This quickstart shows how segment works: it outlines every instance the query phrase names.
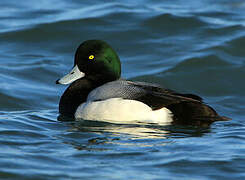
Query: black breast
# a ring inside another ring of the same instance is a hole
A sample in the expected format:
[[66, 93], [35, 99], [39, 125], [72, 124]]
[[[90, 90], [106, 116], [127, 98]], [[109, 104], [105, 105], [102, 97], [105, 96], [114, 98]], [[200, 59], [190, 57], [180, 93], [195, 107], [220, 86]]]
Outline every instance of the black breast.
[[89, 93], [93, 88], [92, 83], [89, 81], [85, 79], [80, 79], [82, 80], [78, 80], [71, 84], [65, 91], [60, 100], [59, 105], [59, 113], [64, 116], [69, 117], [74, 117], [75, 112], [79, 105], [86, 101], [87, 97]]

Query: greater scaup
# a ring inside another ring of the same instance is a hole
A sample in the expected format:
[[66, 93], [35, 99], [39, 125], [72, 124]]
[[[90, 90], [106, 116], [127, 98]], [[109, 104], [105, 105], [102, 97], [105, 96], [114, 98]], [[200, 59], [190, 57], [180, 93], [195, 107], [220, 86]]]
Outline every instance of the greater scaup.
[[209, 124], [215, 121], [229, 120], [225, 117], [219, 116], [213, 108], [203, 103], [202, 98], [196, 95], [190, 94], [181, 94], [169, 89], [166, 89], [158, 85], [144, 82], [134, 82], [126, 80], [120, 78], [121, 74], [121, 65], [120, 60], [117, 54], [106, 42], [99, 40], [87, 40], [80, 45], [76, 51], [75, 56], [74, 65], [71, 72], [56, 82], [58, 84], [71, 84], [66, 90], [60, 99], [59, 108], [59, 113], [63, 116], [71, 117], [77, 119], [81, 118], [88, 120], [124, 122], [139, 121], [139, 122], [180, 124], [195, 125]]

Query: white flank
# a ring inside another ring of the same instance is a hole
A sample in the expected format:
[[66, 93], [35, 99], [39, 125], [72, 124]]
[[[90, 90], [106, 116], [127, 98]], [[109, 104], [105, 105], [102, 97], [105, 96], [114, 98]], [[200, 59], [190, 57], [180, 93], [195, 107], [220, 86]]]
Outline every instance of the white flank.
[[94, 101], [96, 102], [89, 101], [80, 105], [77, 109], [75, 115], [75, 119], [81, 118], [86, 120], [90, 120], [105, 121], [117, 123], [128, 123], [133, 121], [136, 122], [157, 123], [162, 124], [168, 124], [172, 122], [172, 115], [171, 111], [166, 108], [161, 109], [153, 111], [150, 107], [143, 103], [139, 101], [133, 100], [127, 100], [120, 98], [112, 98], [107, 100], [99, 101]]

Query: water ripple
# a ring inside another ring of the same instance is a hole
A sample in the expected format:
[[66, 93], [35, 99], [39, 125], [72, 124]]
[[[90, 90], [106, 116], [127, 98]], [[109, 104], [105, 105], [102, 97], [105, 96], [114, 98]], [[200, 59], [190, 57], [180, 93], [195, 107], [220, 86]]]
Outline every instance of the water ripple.
[[[245, 87], [243, 78], [245, 73], [244, 52], [243, 48], [245, 44], [244, 23], [244, 2], [240, 0], [233, 1], [227, 0], [213, 1], [209, 0], [201, 1], [169, 1], [152, 0], [106, 2], [96, 1], [83, 2], [75, 0], [68, 3], [64, 1], [52, 0], [35, 1], [28, 0], [20, 3], [15, 0], [11, 1], [2, 0], [0, 4], [1, 8], [0, 17], [0, 77], [1, 81], [0, 98], [0, 136], [1, 150], [0, 170], [1, 178], [8, 179], [133, 179], [180, 179], [184, 177], [191, 179], [201, 179], [205, 177], [211, 179], [244, 179], [244, 105]], [[187, 93], [194, 93], [203, 97], [205, 102], [212, 106], [221, 114], [232, 118], [232, 121], [218, 122], [207, 128], [172, 126], [161, 126], [154, 124], [117, 124], [92, 121], [61, 122], [57, 120], [59, 98], [65, 87], [56, 86], [55, 80], [69, 71], [73, 64], [74, 53], [78, 45], [83, 41], [89, 39], [102, 39], [110, 43], [118, 53], [122, 62], [123, 77], [135, 80], [158, 83], [167, 88]]]

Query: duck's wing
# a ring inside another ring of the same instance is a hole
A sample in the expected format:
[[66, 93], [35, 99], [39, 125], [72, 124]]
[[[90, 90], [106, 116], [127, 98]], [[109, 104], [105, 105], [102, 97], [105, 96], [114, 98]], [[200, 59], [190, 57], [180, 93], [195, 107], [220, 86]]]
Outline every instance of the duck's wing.
[[145, 103], [152, 107], [152, 109], [156, 109], [160, 108], [165, 107], [171, 110], [177, 123], [181, 124], [202, 125], [208, 125], [215, 121], [225, 121], [230, 120], [230, 118], [219, 116], [217, 112], [211, 107], [204, 103], [201, 97], [193, 94], [184, 94], [175, 92], [175, 91], [146, 83], [146, 84], [138, 82], [134, 83], [135, 82], [128, 82], [134, 84], [134, 85], [146, 90], [146, 94], [141, 96], [135, 99]]
[[116, 80], [118, 81], [113, 81], [105, 84], [95, 89], [91, 92], [89, 94], [87, 100], [90, 101], [94, 101], [103, 100], [111, 98], [119, 98], [135, 100], [141, 101], [149, 106], [154, 110], [176, 103], [184, 101], [192, 101], [197, 103], [201, 103], [202, 99], [198, 96], [191, 94], [181, 94], [169, 89], [164, 88], [156, 84], [141, 82], [135, 82], [123, 80]]
[[134, 82], [123, 80], [116, 81], [110, 82], [104, 85], [97, 88], [90, 93], [88, 97], [88, 101], [94, 101], [103, 100], [111, 98], [119, 98], [137, 100], [142, 102], [148, 105], [154, 110], [160, 109], [164, 107], [169, 108], [174, 115], [175, 122], [187, 124], [192, 124], [196, 125], [205, 123], [209, 124], [214, 121], [221, 120], [227, 120], [227, 118], [219, 116], [214, 109], [207, 105], [202, 102], [202, 98], [196, 95], [190, 94], [184, 94], [178, 93], [172, 90], [163, 88], [158, 85], [142, 82]]

